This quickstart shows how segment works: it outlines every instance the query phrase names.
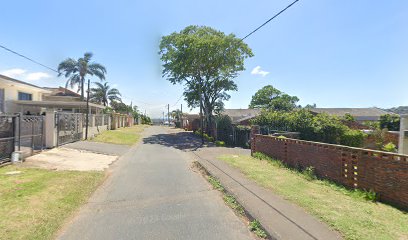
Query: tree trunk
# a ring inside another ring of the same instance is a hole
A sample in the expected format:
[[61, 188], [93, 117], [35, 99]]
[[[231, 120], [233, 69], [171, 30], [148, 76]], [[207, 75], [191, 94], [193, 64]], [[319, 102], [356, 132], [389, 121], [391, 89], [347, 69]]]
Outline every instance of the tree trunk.
[[82, 75], [81, 80], [81, 100], [84, 100], [84, 78]]

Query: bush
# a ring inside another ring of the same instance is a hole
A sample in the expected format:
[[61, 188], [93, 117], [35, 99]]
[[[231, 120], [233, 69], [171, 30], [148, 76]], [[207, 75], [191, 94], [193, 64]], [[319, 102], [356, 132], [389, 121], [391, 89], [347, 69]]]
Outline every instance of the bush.
[[391, 142], [389, 142], [389, 143], [383, 146], [382, 150], [389, 152], [397, 152], [397, 148], [396, 145]]
[[340, 144], [353, 147], [363, 147], [364, 143], [364, 141], [367, 137], [367, 134], [366, 134], [359, 130], [358, 130], [349, 129], [345, 131], [345, 133], [341, 136], [340, 140]]
[[217, 147], [225, 147], [225, 142], [223, 141], [216, 141], [215, 143]]
[[302, 171], [302, 173], [308, 181], [311, 181], [316, 179], [317, 178], [315, 174], [315, 168], [312, 166], [310, 166], [306, 168]]
[[276, 131], [285, 131], [300, 132], [300, 139], [304, 140], [328, 143], [333, 144], [343, 144], [349, 146], [359, 147], [363, 146], [366, 135], [359, 131], [352, 130], [344, 124], [340, 118], [328, 115], [329, 114], [312, 114], [308, 109], [302, 109], [290, 112], [264, 111], [250, 122], [250, 123], [262, 126], [266, 126], [270, 129]]
[[230, 117], [225, 115], [221, 115], [216, 117], [217, 131], [217, 138], [221, 141], [223, 141], [228, 144], [232, 144], [230, 136], [232, 135], [232, 130], [233, 126], [232, 125], [232, 121]]

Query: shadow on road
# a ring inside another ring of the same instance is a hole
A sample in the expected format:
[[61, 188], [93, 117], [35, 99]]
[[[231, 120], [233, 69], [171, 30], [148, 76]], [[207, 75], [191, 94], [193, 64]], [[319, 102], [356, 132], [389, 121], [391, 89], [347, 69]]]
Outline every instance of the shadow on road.
[[201, 140], [202, 139], [190, 132], [179, 132], [177, 133], [159, 134], [150, 136], [150, 137], [143, 138], [143, 143], [146, 144], [159, 144], [164, 146], [171, 147], [181, 150], [188, 151], [195, 151], [201, 148], [206, 147], [208, 146], [206, 144], [202, 146]]

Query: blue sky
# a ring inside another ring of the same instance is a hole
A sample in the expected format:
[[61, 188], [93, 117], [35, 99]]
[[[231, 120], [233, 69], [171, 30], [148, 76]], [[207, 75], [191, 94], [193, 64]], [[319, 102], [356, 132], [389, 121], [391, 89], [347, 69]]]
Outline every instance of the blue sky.
[[[246, 108], [253, 94], [263, 86], [270, 84], [289, 94], [299, 96], [301, 104], [316, 103], [318, 107], [388, 107], [408, 105], [408, 26], [408, 1], [352, 0], [344, 1], [302, 0], [245, 41], [256, 55], [245, 62], [246, 68], [236, 80], [240, 91], [231, 93], [231, 100], [225, 104], [227, 108]], [[213, 0], [199, 1], [101, 1], [28, 1], [3, 1], [0, 25], [0, 43], [52, 67], [56, 68], [59, 62], [68, 57], [79, 58], [86, 50], [94, 53], [94, 60], [105, 65], [108, 71], [107, 81], [118, 88], [123, 93], [125, 102], [138, 105], [142, 111], [146, 110], [149, 115], [155, 117], [160, 116], [168, 102], [173, 110], [181, 104], [187, 109], [184, 101], [177, 102], [182, 93], [183, 86], [173, 85], [161, 77], [161, 65], [158, 54], [158, 44], [161, 36], [180, 30], [189, 25], [206, 25], [228, 33], [233, 33], [240, 37], [244, 36], [291, 2], [286, 0], [252, 1], [217, 1]], [[0, 49], [0, 73], [5, 73], [41, 86], [64, 86], [65, 78], [57, 78], [56, 74], [17, 56]]]

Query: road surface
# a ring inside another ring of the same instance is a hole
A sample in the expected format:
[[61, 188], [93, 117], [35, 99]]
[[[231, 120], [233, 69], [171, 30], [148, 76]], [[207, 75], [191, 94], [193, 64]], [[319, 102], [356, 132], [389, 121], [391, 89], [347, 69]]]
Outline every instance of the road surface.
[[253, 235], [249, 231], [247, 225], [236, 216], [230, 208], [225, 205], [219, 192], [213, 189], [202, 176], [191, 168], [192, 160], [189, 154], [183, 151], [181, 147], [171, 141], [172, 137], [171, 132], [167, 127], [154, 126], [145, 130], [143, 142], [132, 148], [118, 160], [113, 168], [112, 175], [96, 192], [87, 204], [82, 208], [78, 214], [60, 233], [57, 239], [190, 239], [253, 239]]

